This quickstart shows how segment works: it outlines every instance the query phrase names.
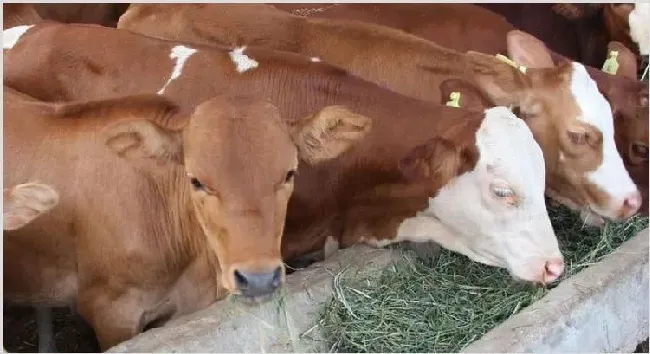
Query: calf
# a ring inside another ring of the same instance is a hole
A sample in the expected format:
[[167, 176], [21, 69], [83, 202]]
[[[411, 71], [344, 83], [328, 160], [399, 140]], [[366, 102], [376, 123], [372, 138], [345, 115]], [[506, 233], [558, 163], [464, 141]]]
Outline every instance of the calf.
[[[339, 126], [328, 123], [335, 118], [324, 114], [286, 127], [275, 107], [266, 101], [240, 95], [220, 95], [197, 106], [193, 113], [182, 109], [161, 96], [136, 96], [106, 100], [63, 104], [41, 103], [5, 87], [4, 96], [4, 148], [6, 153], [4, 183], [37, 179], [54, 186], [62, 194], [59, 207], [4, 237], [4, 297], [11, 301], [44, 306], [65, 306], [77, 303], [78, 311], [93, 327], [103, 350], [144, 330], [174, 317], [200, 309], [231, 292], [255, 302], [266, 300], [283, 281], [284, 271], [280, 249], [287, 203], [292, 192], [298, 157], [314, 161], [345, 149], [364, 132], [346, 130], [344, 117], [336, 117]], [[310, 137], [307, 145], [297, 138]]]
[[[640, 194], [630, 177], [615, 146], [611, 108], [581, 64], [574, 62], [555, 66], [544, 44], [520, 31], [507, 38], [508, 55], [528, 68], [525, 74], [490, 56], [474, 52], [464, 54], [443, 48], [433, 43], [391, 28], [353, 21], [305, 18], [288, 14], [267, 5], [255, 4], [135, 4], [121, 17], [118, 27], [154, 36], [205, 43], [249, 43], [313, 56], [347, 69], [354, 73], [397, 92], [417, 98], [439, 102], [440, 84], [450, 78], [461, 78], [473, 82], [485, 92], [493, 105], [516, 106], [526, 120], [545, 152], [548, 192], [555, 199], [575, 209], [584, 209], [585, 219], [597, 219], [591, 223], [600, 223], [603, 217], [616, 220], [624, 219], [636, 213], [642, 203]], [[246, 21], [250, 18], [257, 18], [254, 22]]]
[[[396, 28], [459, 51], [475, 50], [490, 54], [503, 53], [507, 51], [507, 36], [515, 28], [501, 16], [477, 6], [466, 4], [348, 4], [329, 4], [273, 4], [278, 8], [296, 13], [331, 19], [359, 20]], [[648, 85], [636, 79], [637, 63], [629, 49], [617, 42], [611, 42], [607, 50], [618, 50], [619, 68], [616, 77], [593, 67], [586, 67], [590, 76], [597, 84], [599, 89], [611, 104], [614, 119], [616, 145], [633, 180], [641, 189], [643, 197], [642, 213], [648, 213], [648, 121], [647, 117], [648, 103]], [[489, 108], [489, 101], [481, 98], [473, 100], [478, 92], [463, 87], [463, 107], [468, 107], [468, 99], [478, 104], [477, 109]], [[447, 102], [450, 90], [445, 90], [441, 85], [442, 102]], [[551, 51], [552, 57], [556, 63], [567, 59]]]
[[[328, 238], [346, 245], [356, 242], [383, 245], [408, 239], [408, 234], [397, 237], [397, 228], [405, 219], [426, 212], [421, 216], [449, 231], [447, 241], [437, 239], [443, 233], [435, 229], [420, 230], [415, 241], [438, 241], [475, 259], [507, 267], [514, 276], [531, 281], [549, 281], [557, 278], [562, 269], [561, 256], [539, 199], [542, 194], [536, 187], [545, 172], [540, 161], [517, 155], [510, 157], [514, 145], [504, 149], [500, 142], [480, 153], [498, 166], [502, 162], [522, 167], [535, 183], [526, 185], [510, 172], [514, 167], [482, 167], [466, 179], [478, 182], [474, 202], [458, 199], [446, 207], [456, 212], [439, 218], [428, 207], [429, 200], [445, 188], [454, 191], [457, 179], [480, 166], [472, 138], [479, 129], [486, 113], [440, 106], [401, 95], [353, 76], [344, 70], [291, 53], [276, 52], [258, 48], [235, 48], [206, 47], [153, 39], [123, 31], [92, 27], [50, 25], [34, 28], [35, 37], [29, 32], [10, 50], [5, 52], [5, 73], [29, 73], [40, 76], [38, 83], [13, 79], [14, 84], [53, 100], [69, 97], [100, 97], [117, 93], [142, 92], [159, 92], [190, 106], [220, 91], [263, 95], [279, 107], [282, 116], [298, 125], [303, 121], [325, 116], [337, 117], [325, 122], [322, 127], [352, 138], [363, 131], [362, 126], [353, 130], [365, 116], [372, 119], [372, 127], [362, 146], [356, 146], [321, 168], [302, 164], [294, 193], [289, 204], [282, 253], [285, 259], [325, 248]], [[488, 123], [479, 136], [489, 132], [492, 141], [503, 134], [527, 136], [529, 132], [512, 119], [495, 119], [509, 124]], [[413, 182], [409, 183], [398, 168], [399, 161], [418, 145], [423, 145], [404, 166], [411, 166]], [[20, 52], [22, 45], [33, 49], [31, 57], [39, 60], [9, 67], [8, 62], [19, 63], [10, 55]], [[326, 133], [315, 133], [300, 136], [305, 145], [317, 148], [318, 137]], [[56, 46], [31, 46], [30, 42], [37, 39], [60, 44]], [[356, 225], [376, 225], [366, 233], [362, 227], [351, 229]], [[60, 58], [59, 49], [67, 53], [64, 61], [47, 59]], [[98, 55], [99, 50], [110, 50], [111, 56]], [[508, 207], [513, 199], [528, 201]], [[497, 109], [495, 116], [513, 117]], [[101, 47], [92, 47], [98, 38], [102, 38]], [[483, 194], [488, 204], [477, 203]], [[75, 50], [83, 43], [85, 51]], [[138, 60], [147, 57], [147, 64]], [[66, 50], [66, 42], [73, 46]]]

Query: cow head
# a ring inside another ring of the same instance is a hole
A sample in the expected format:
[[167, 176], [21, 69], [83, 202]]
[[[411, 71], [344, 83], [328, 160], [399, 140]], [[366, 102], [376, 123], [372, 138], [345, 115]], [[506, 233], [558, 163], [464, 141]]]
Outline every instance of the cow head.
[[641, 204], [641, 195], [631, 179], [615, 146], [613, 120], [611, 107], [585, 69], [581, 64], [564, 62], [555, 67], [547, 49], [541, 41], [521, 31], [511, 31], [507, 37], [509, 55], [516, 62], [528, 67], [526, 74], [506, 64], [496, 65], [494, 57], [472, 52], [468, 52], [476, 82], [495, 104], [515, 107], [520, 117], [525, 120], [543, 150], [546, 163], [546, 189], [548, 195], [570, 207], [615, 220], [627, 219], [638, 210]]
[[4, 189], [3, 194], [3, 226], [4, 230], [14, 230], [19, 229], [53, 208], [59, 203], [59, 194], [49, 185], [37, 183], [29, 183], [25, 184], [20, 184], [8, 189]]
[[122, 121], [108, 129], [107, 144], [120, 156], [152, 159], [175, 170], [178, 177], [174, 180], [188, 200], [189, 206], [207, 238], [207, 244], [216, 255], [221, 269], [219, 282], [228, 290], [255, 302], [266, 300], [284, 281], [285, 272], [280, 252], [280, 248], [288, 200], [293, 190], [299, 157], [310, 162], [336, 157], [368, 132], [369, 120], [343, 109], [329, 107], [288, 127], [280, 116], [278, 109], [267, 101], [241, 95], [221, 95], [199, 105], [192, 114], [157, 115], [150, 118]]
[[484, 119], [477, 130], [469, 134], [467, 130], [453, 134], [446, 131], [444, 139], [436, 139], [424, 145], [414, 148], [400, 163], [400, 170], [409, 178], [424, 179], [437, 186], [442, 184], [435, 194], [430, 197], [428, 207], [415, 217], [404, 221], [398, 230], [398, 235], [415, 235], [423, 233], [446, 248], [464, 254], [474, 261], [505, 268], [516, 278], [528, 281], [546, 283], [554, 281], [562, 274], [564, 266], [562, 255], [547, 212], [544, 198], [545, 168], [542, 152], [527, 125], [505, 107], [495, 107], [486, 110]]

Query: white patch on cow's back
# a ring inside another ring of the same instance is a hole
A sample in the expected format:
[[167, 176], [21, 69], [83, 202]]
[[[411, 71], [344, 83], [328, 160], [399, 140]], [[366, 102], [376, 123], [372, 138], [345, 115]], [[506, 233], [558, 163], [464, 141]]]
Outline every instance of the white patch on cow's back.
[[630, 30], [630, 37], [636, 42], [639, 47], [639, 52], [643, 55], [648, 55], [650, 51], [650, 3], [636, 3], [634, 9], [630, 14], [628, 19]]
[[573, 67], [571, 79], [571, 91], [582, 113], [577, 119], [595, 127], [602, 132], [603, 159], [601, 165], [595, 170], [587, 174], [587, 179], [598, 187], [616, 201], [621, 202], [626, 197], [635, 192], [637, 189], [624, 165], [621, 157], [616, 147], [614, 137], [614, 122], [610, 104], [599, 91], [597, 86], [582, 64], [573, 61]]
[[320, 62], [321, 60], [317, 57], [311, 57], [310, 60], [312, 62]]
[[192, 48], [186, 47], [182, 45], [179, 45], [172, 48], [169, 56], [175, 63], [171, 73], [170, 77], [161, 89], [156, 93], [160, 94], [164, 94], [166, 88], [172, 81], [180, 76], [185, 63], [191, 56], [197, 52], [197, 50]]
[[9, 49], [13, 48], [18, 41], [33, 25], [22, 25], [3, 30], [3, 34], [2, 38], [3, 42], [3, 49]]
[[259, 63], [253, 59], [244, 54], [246, 46], [242, 46], [234, 49], [228, 54], [236, 67], [237, 72], [242, 73], [254, 68], [258, 67]]

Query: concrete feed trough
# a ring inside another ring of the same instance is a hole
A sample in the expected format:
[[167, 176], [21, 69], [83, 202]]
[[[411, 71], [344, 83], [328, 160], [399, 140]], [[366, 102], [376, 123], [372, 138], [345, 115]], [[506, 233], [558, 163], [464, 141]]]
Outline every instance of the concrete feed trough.
[[[648, 252], [649, 234], [646, 228], [602, 260], [564, 281], [540, 300], [502, 323], [466, 348], [466, 352], [631, 352], [639, 342], [648, 337]], [[404, 254], [400, 251], [356, 246], [350, 249], [340, 251], [328, 261], [315, 264], [288, 277], [285, 294], [279, 299], [259, 307], [250, 307], [226, 300], [219, 302], [204, 310], [172, 321], [162, 328], [153, 329], [110, 349], [109, 352], [324, 352], [330, 351], [329, 344], [320, 337], [317, 320], [322, 307], [331, 296], [336, 275], [345, 266], [346, 273], [359, 272], [371, 278], [393, 262], [403, 261]]]

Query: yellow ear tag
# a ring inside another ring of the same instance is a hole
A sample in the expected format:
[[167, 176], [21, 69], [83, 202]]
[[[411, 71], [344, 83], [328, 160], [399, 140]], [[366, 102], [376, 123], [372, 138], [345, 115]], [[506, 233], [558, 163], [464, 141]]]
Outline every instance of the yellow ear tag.
[[525, 74], [526, 72], [526, 66], [520, 65], [519, 65], [512, 60], [508, 58], [508, 57], [501, 54], [497, 54], [494, 56], [498, 59], [511, 66], [518, 69], [519, 70], [523, 73]]
[[616, 75], [619, 65], [617, 61], [618, 51], [613, 51], [613, 50], [609, 52], [608, 57], [605, 61], [602, 68], [602, 71], [612, 75]]
[[446, 105], [452, 107], [460, 107], [459, 102], [461, 96], [460, 92], [451, 92], [449, 98], [450, 96], [450, 100], [446, 102]]

